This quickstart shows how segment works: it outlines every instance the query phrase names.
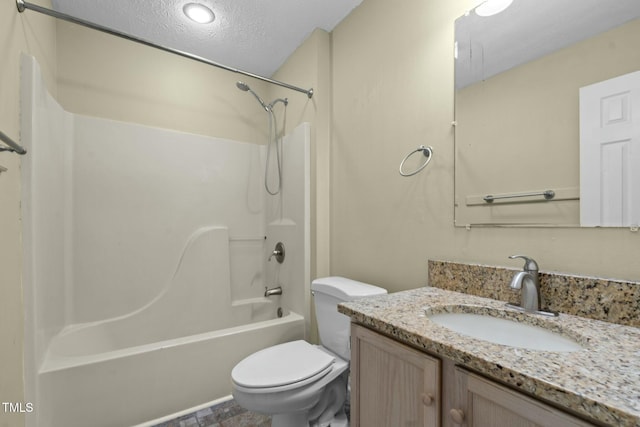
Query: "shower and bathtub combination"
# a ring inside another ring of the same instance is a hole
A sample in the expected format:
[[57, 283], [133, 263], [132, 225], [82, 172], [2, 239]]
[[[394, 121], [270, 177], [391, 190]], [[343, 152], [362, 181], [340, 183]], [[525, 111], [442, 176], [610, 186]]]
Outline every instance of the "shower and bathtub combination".
[[[309, 320], [310, 271], [309, 262], [309, 124], [303, 124], [281, 139], [266, 145], [190, 134], [68, 113], [46, 92], [35, 59], [22, 57], [22, 140], [30, 154], [23, 159], [23, 209], [25, 332], [25, 394], [36, 410], [27, 416], [27, 426], [52, 427], [136, 425], [224, 397], [231, 393], [230, 372], [235, 364], [257, 350], [283, 342], [305, 338]], [[284, 243], [287, 255], [283, 263], [268, 260], [278, 242]], [[245, 84], [266, 110], [274, 124], [273, 107], [283, 99], [267, 104]], [[280, 168], [271, 172], [264, 171], [269, 149]], [[265, 296], [265, 287], [282, 287], [282, 294]], [[267, 189], [278, 195], [265, 193], [265, 174], [275, 175]]]

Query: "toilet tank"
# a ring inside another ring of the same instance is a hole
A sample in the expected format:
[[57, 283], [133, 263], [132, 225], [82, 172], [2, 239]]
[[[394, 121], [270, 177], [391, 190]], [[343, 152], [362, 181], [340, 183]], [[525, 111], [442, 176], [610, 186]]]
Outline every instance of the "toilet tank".
[[337, 304], [368, 296], [387, 294], [386, 289], [342, 277], [327, 277], [317, 279], [312, 282], [311, 287], [314, 300], [318, 329], [322, 346], [330, 350], [345, 360], [350, 360], [350, 318], [337, 311]]

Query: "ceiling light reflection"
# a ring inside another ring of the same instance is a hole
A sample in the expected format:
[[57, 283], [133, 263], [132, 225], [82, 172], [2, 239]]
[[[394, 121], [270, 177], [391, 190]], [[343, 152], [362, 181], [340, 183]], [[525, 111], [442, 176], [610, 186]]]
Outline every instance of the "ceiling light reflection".
[[196, 22], [201, 24], [205, 24], [213, 22], [215, 18], [215, 15], [213, 11], [205, 5], [197, 3], [188, 3], [183, 7], [183, 11], [187, 17]]

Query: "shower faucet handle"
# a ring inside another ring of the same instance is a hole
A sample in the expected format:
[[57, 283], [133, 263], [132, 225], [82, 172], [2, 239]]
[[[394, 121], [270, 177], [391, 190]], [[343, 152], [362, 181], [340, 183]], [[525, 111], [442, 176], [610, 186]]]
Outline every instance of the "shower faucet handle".
[[284, 261], [285, 257], [285, 250], [284, 245], [282, 242], [278, 242], [275, 247], [275, 248], [271, 254], [268, 259], [269, 262], [274, 257], [275, 257], [277, 262], [281, 264]]

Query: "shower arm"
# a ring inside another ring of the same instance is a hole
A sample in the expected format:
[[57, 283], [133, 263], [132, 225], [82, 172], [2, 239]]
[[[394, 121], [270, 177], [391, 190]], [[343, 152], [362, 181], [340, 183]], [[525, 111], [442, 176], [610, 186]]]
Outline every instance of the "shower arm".
[[257, 79], [262, 81], [306, 94], [308, 98], [312, 98], [314, 92], [313, 88], [305, 89], [272, 79], [242, 70], [230, 67], [187, 52], [165, 46], [115, 30], [101, 25], [65, 14], [52, 9], [45, 8], [35, 4], [29, 3], [23, 0], [16, 0], [17, 9], [21, 13], [28, 9], [46, 15], [79, 25], [96, 30], [128, 40], [174, 54], [232, 72]]

